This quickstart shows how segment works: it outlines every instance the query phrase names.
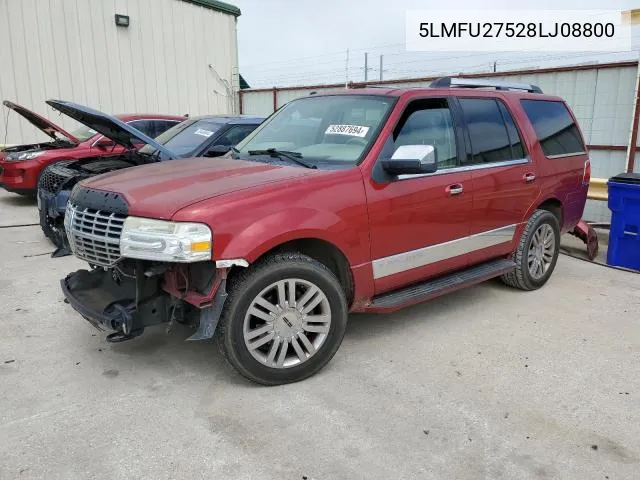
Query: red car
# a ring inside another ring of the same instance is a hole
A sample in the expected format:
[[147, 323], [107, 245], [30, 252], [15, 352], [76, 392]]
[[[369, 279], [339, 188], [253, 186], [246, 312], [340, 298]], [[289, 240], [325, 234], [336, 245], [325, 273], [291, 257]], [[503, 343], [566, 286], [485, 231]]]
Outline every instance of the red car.
[[[73, 160], [97, 157], [107, 154], [113, 155], [126, 150], [89, 127], [83, 126], [70, 133], [38, 114], [10, 101], [3, 101], [5, 106], [26, 118], [29, 122], [53, 139], [49, 142], [15, 146], [6, 148], [0, 152], [0, 185], [8, 191], [24, 195], [35, 195], [40, 174], [45, 167], [60, 160]], [[147, 135], [153, 138], [185, 119], [185, 116], [145, 114], [120, 114], [117, 118], [133, 126]]]
[[72, 273], [60, 282], [70, 304], [95, 326], [115, 331], [107, 339], [121, 342], [141, 334], [147, 326], [180, 321], [198, 328], [190, 340], [217, 337], [224, 356], [244, 377], [268, 385], [299, 381], [317, 372], [332, 358], [342, 341], [349, 312], [390, 312], [497, 276], [516, 289], [537, 290], [549, 280], [558, 258], [560, 235], [573, 229], [584, 211], [591, 168], [577, 121], [562, 98], [545, 95], [535, 86], [446, 78], [420, 89], [367, 88], [297, 99], [282, 107], [225, 157], [215, 161], [189, 160], [159, 163], [106, 174], [77, 184], [68, 201], [65, 226], [74, 254], [96, 268]]

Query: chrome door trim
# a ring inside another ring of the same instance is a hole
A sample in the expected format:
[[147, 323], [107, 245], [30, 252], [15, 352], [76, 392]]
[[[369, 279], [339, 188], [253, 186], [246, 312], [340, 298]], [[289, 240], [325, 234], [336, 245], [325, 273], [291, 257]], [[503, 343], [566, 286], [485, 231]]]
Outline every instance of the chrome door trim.
[[398, 175], [397, 179], [401, 180], [413, 178], [442, 175], [446, 174], [464, 172], [494, 168], [525, 164], [529, 163], [529, 158], [523, 158], [521, 159], [517, 159], [501, 162], [494, 162], [483, 164], [479, 164], [442, 169], [433, 173], [423, 174], [410, 174]]
[[512, 224], [506, 226], [457, 239], [442, 243], [373, 260], [372, 264], [374, 280], [427, 265], [458, 256], [470, 253], [474, 251], [512, 241], [518, 224]]
[[567, 157], [571, 157], [578, 156], [587, 155], [587, 151], [580, 151], [582, 152], [576, 152], [560, 154], [548, 155], [546, 155], [547, 160], [548, 159], [557, 159]]

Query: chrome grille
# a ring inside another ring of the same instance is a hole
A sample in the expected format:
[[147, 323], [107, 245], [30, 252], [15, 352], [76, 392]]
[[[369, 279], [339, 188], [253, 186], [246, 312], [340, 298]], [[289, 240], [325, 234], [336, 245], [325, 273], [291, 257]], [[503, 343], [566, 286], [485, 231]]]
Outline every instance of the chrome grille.
[[65, 217], [65, 228], [71, 249], [76, 256], [92, 264], [103, 266], [111, 266], [120, 259], [120, 237], [126, 215], [95, 209], [80, 207], [68, 202]]

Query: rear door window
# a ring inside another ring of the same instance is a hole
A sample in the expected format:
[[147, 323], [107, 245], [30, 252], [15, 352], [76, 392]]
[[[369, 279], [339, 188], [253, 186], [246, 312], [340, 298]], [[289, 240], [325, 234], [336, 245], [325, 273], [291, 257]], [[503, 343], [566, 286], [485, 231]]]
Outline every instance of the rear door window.
[[524, 110], [535, 131], [544, 153], [548, 157], [560, 157], [575, 154], [585, 153], [585, 147], [578, 128], [564, 103], [559, 101], [537, 100], [522, 100], [521, 102]]
[[523, 159], [524, 153], [521, 140], [512, 118], [508, 111], [498, 100], [487, 98], [482, 99], [470, 98], [459, 98], [471, 145], [471, 154], [464, 160], [464, 165], [470, 165], [501, 162]]

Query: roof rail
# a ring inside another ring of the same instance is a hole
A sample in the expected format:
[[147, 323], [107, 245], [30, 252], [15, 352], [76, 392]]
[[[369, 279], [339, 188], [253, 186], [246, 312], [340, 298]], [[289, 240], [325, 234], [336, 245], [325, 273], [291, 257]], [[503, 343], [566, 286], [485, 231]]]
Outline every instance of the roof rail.
[[443, 77], [431, 82], [430, 87], [435, 88], [447, 88], [451, 87], [470, 88], [494, 88], [498, 90], [520, 90], [532, 93], [543, 93], [540, 87], [531, 84], [513, 83], [494, 81], [487, 79], [472, 79], [456, 77]]

